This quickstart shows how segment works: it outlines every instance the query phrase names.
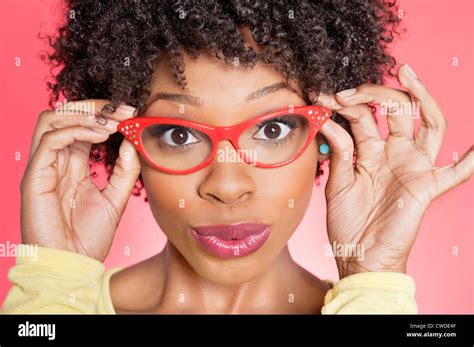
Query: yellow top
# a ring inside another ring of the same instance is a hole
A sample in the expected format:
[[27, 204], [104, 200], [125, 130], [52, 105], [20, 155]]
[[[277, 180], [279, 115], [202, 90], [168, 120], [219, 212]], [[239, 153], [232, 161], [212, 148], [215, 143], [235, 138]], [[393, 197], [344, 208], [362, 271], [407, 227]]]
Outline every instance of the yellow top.
[[[37, 257], [27, 257], [23, 254], [32, 254], [20, 249], [31, 246], [19, 245], [15, 266], [10, 269], [8, 276], [13, 285], [8, 294], [2, 308], [2, 313], [89, 313], [116, 314], [110, 297], [109, 282], [111, 275], [123, 268], [114, 268], [106, 271], [103, 263], [97, 260], [77, 253], [49, 248], [37, 247]], [[413, 279], [406, 274], [391, 272], [368, 272], [351, 275], [335, 283], [328, 281], [332, 286], [325, 296], [322, 314], [382, 313], [417, 314], [417, 306], [415, 300], [415, 285]]]

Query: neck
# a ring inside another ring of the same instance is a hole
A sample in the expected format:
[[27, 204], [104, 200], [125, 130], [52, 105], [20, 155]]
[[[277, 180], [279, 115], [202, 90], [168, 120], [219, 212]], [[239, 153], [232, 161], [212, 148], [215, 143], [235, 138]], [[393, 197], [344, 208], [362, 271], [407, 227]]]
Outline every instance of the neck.
[[[308, 309], [317, 309], [308, 304], [308, 299], [313, 303], [317, 298], [316, 306], [320, 305], [321, 299], [315, 291], [313, 296], [301, 299], [301, 295], [303, 291], [307, 293], [307, 288], [311, 281], [314, 287], [314, 278], [308, 279], [308, 273], [292, 260], [287, 246], [282, 250], [277, 258], [261, 275], [247, 282], [238, 284], [223, 284], [212, 282], [198, 275], [175, 247], [169, 241], [159, 257], [160, 268], [165, 274], [158, 307], [158, 311], [163, 312], [204, 313], [248, 313], [269, 312], [282, 313], [298, 311], [298, 307], [302, 305]], [[295, 305], [295, 295], [299, 296], [300, 301]]]

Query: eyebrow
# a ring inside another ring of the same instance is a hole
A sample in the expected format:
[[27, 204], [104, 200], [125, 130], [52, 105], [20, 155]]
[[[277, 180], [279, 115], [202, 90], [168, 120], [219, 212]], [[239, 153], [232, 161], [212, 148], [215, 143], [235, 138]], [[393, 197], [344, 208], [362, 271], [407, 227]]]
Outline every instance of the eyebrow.
[[279, 82], [259, 89], [249, 94], [246, 99], [247, 101], [251, 101], [260, 98], [264, 96], [275, 92], [279, 90], [284, 88], [288, 89], [287, 84], [284, 82]]
[[[200, 98], [186, 94], [177, 93], [173, 93], [159, 92], [151, 97], [146, 109], [150, 107], [154, 103], [159, 100], [167, 100], [179, 103], [186, 104], [197, 107], [204, 105]], [[279, 82], [259, 89], [247, 95], [246, 100], [251, 101], [272, 93], [284, 88], [288, 89], [291, 91], [296, 92], [291, 88], [284, 82]]]

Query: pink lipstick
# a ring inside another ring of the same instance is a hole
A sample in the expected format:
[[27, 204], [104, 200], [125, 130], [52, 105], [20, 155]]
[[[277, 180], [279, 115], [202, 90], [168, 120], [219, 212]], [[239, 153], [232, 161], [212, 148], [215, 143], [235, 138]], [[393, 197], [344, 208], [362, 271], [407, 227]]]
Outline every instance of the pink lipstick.
[[219, 257], [228, 258], [241, 257], [256, 251], [262, 246], [267, 239], [271, 231], [269, 224], [259, 223], [239, 223], [231, 225], [219, 225], [196, 227], [191, 227], [191, 235], [204, 249]]

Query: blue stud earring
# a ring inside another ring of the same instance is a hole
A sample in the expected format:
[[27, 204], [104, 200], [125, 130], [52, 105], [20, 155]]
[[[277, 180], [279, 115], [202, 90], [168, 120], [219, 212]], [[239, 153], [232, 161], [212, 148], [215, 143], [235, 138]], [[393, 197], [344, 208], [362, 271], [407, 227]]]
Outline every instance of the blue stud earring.
[[329, 145], [325, 144], [327, 143], [323, 143], [321, 144], [320, 144], [319, 148], [319, 152], [323, 155], [324, 155], [328, 154], [330, 150]]

